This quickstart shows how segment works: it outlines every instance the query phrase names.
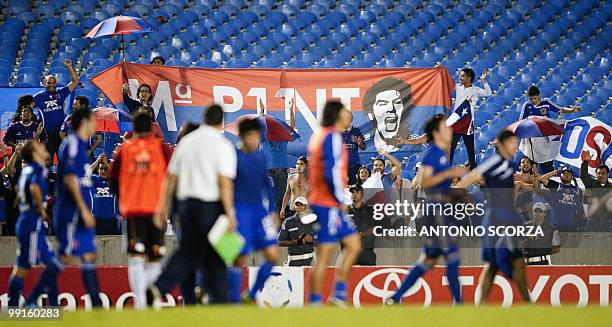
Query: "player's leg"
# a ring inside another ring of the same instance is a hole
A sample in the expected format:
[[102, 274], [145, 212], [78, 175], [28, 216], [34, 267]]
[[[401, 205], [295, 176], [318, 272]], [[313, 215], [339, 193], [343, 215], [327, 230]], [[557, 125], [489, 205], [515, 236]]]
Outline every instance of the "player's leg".
[[36, 285], [26, 300], [26, 305], [36, 305], [39, 296], [44, 293], [47, 293], [49, 306], [58, 306], [58, 300], [57, 277], [59, 273], [63, 271], [64, 267], [50, 247], [44, 235], [46, 232], [46, 227], [39, 235], [38, 245], [41, 261], [45, 264], [46, 268], [41, 275]]
[[264, 260], [259, 266], [255, 282], [250, 290], [248, 295], [250, 299], [254, 299], [258, 291], [263, 288], [265, 282], [269, 277], [278, 260], [278, 252], [277, 243], [278, 227], [271, 216], [267, 212], [266, 208], [260, 207], [262, 208], [256, 208], [256, 217], [260, 217], [255, 220], [253, 225], [254, 233], [254, 246], [257, 251], [263, 248]]
[[95, 231], [94, 229], [78, 228], [75, 234], [78, 246], [75, 250], [75, 255], [79, 256], [81, 260], [81, 273], [84, 286], [91, 299], [92, 307], [102, 307], [102, 302], [99, 294], [100, 290], [96, 270], [96, 262]]
[[333, 299], [335, 300], [346, 301], [346, 293], [347, 287], [346, 283], [349, 277], [350, 271], [361, 251], [361, 243], [359, 234], [353, 233], [344, 237], [341, 242], [343, 246], [342, 261], [340, 266], [337, 270], [334, 288]]
[[144, 241], [145, 245], [147, 260], [145, 264], [146, 287], [148, 288], [151, 285], [156, 281], [161, 273], [162, 268], [161, 263], [162, 258], [165, 253], [164, 240], [164, 231], [157, 229], [153, 223], [152, 217], [145, 217], [143, 220], [144, 230], [143, 232], [146, 236]]
[[139, 240], [138, 225], [135, 219], [126, 219], [124, 222], [124, 236], [126, 239], [128, 258], [128, 279], [131, 289], [135, 296], [134, 303], [134, 309], [142, 309], [146, 308], [146, 293], [145, 264], [146, 258], [144, 252], [144, 244]]
[[[254, 235], [257, 233], [251, 227], [256, 225], [252, 223], [254, 216], [250, 206], [240, 203], [235, 203], [235, 210], [237, 221], [237, 231], [243, 238], [245, 242], [241, 251], [233, 266], [228, 269], [228, 280], [230, 292], [230, 302], [236, 304], [241, 303], [242, 281], [243, 272], [247, 265], [247, 256], [254, 250], [253, 241]], [[249, 299], [245, 297], [245, 301], [249, 301]]]
[[325, 276], [326, 268], [330, 261], [333, 252], [335, 247], [335, 243], [320, 243], [316, 249], [316, 259], [310, 273], [310, 292], [311, 292], [309, 301], [311, 305], [320, 305], [322, 301], [322, 293], [325, 280]]
[[512, 279], [517, 287], [518, 290], [524, 302], [528, 303], [532, 303], [530, 296], [526, 279], [526, 266], [523, 256], [512, 259], [512, 264], [513, 270], [512, 275]]
[[418, 279], [422, 276], [434, 266], [437, 260], [437, 256], [429, 256], [425, 253], [423, 253], [417, 262], [407, 275], [398, 289], [387, 301], [387, 304], [395, 304], [399, 303], [403, 295], [416, 283]]
[[31, 265], [36, 263], [37, 253], [37, 245], [38, 233], [33, 229], [27, 228], [23, 224], [22, 226], [18, 226], [16, 231], [18, 244], [16, 259], [16, 264], [9, 279], [7, 288], [9, 297], [8, 304], [10, 306], [18, 306], [21, 294], [24, 286], [24, 282], [29, 272]]
[[8, 297], [9, 295], [8, 306], [13, 307], [19, 306], [19, 301], [23, 288], [25, 279], [26, 279], [29, 272], [29, 268], [22, 268], [15, 266], [8, 283]]
[[448, 253], [446, 255], [446, 266], [448, 284], [452, 294], [455, 304], [459, 304], [462, 302], [461, 295], [461, 288], [459, 280], [459, 271], [460, 261], [458, 248], [454, 247], [449, 249]]
[[497, 273], [497, 270], [493, 264], [487, 263], [484, 267], [479, 279], [478, 289], [479, 287], [481, 292], [480, 295], [480, 299], [476, 299], [478, 302], [478, 304], [486, 304], [488, 301], [491, 292], [495, 277]]

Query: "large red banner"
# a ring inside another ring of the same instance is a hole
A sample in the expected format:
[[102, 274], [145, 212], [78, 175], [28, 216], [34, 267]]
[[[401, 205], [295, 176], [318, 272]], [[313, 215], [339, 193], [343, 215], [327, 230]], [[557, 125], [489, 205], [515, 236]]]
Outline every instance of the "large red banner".
[[[595, 305], [608, 306], [610, 302], [612, 281], [612, 266], [532, 266], [527, 269], [528, 282], [532, 300], [541, 304], [554, 305]], [[384, 298], [389, 297], [400, 284], [409, 267], [391, 266], [353, 267], [348, 284], [348, 299], [357, 307], [368, 305], [381, 305]], [[443, 267], [436, 267], [418, 281], [414, 288], [408, 291], [402, 300], [402, 304], [428, 306], [452, 303]], [[126, 267], [98, 267], [98, 273], [105, 306], [120, 309], [133, 304], [129, 286]], [[59, 283], [61, 304], [70, 309], [90, 306], [89, 299], [82, 286], [80, 272], [77, 268], [69, 268], [60, 276]], [[489, 302], [507, 306], [521, 303], [520, 297], [510, 281], [498, 275]], [[478, 297], [477, 284], [482, 267], [463, 267], [459, 270], [463, 296], [465, 304], [474, 303]], [[296, 276], [285, 276], [294, 284], [293, 289], [303, 289], [305, 303], [308, 295], [308, 276], [309, 268], [305, 268]], [[0, 270], [0, 305], [5, 306], [7, 302], [6, 286], [12, 269], [3, 266]], [[329, 297], [336, 268], [328, 268], [324, 298]], [[182, 300], [176, 291], [165, 298], [165, 305], [170, 306], [180, 305]], [[41, 269], [34, 269], [25, 286], [25, 294], [28, 294], [39, 274]], [[295, 287], [299, 283], [302, 287]]]

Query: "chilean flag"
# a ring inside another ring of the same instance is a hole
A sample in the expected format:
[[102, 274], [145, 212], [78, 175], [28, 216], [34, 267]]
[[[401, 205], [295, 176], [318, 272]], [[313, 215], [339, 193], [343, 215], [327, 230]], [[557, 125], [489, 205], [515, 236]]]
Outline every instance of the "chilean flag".
[[454, 133], [459, 134], [471, 134], [473, 129], [472, 123], [473, 119], [471, 105], [467, 98], [459, 105], [449, 117], [446, 122], [447, 126], [452, 127]]

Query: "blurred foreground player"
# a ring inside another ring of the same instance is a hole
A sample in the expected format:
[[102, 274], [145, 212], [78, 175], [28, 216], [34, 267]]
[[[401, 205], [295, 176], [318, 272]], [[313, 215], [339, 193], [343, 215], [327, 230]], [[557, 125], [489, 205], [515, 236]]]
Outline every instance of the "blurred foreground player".
[[[483, 226], [488, 230], [489, 226], [519, 226], [523, 223], [522, 219], [516, 211], [513, 204], [515, 183], [514, 182], [514, 170], [511, 160], [517, 152], [517, 139], [513, 132], [505, 130], [497, 134], [496, 143], [497, 153], [479, 165], [460, 181], [457, 187], [463, 188], [484, 178], [488, 204]], [[522, 249], [516, 237], [500, 236], [491, 236], [486, 233], [482, 241], [482, 259], [487, 263], [480, 277], [481, 296], [480, 303], [485, 303], [488, 299], [497, 272], [501, 271], [505, 276], [513, 281], [525, 302], [531, 302], [525, 275], [525, 264]]]
[[36, 265], [41, 260], [46, 266], [37, 284], [26, 301], [27, 306], [36, 305], [37, 298], [43, 293], [47, 293], [49, 306], [58, 306], [57, 275], [64, 267], [57, 258], [45, 238], [48, 229], [47, 222], [49, 218], [46, 211], [47, 183], [47, 171], [45, 167], [45, 163], [49, 155], [44, 145], [36, 141], [31, 140], [25, 142], [21, 154], [26, 165], [23, 169], [19, 178], [18, 189], [20, 215], [16, 226], [18, 246], [16, 265], [10, 278], [8, 286], [9, 306], [13, 307], [19, 305], [19, 300], [25, 280], [32, 265]]
[[149, 287], [147, 297], [152, 297], [154, 308], [159, 308], [161, 296], [172, 291], [178, 283], [185, 283], [193, 276], [196, 269], [201, 268], [204, 289], [209, 296], [209, 303], [214, 304], [226, 303], [228, 299], [227, 266], [209, 242], [207, 236], [220, 215], [225, 214], [229, 221], [228, 231], [237, 228], [234, 210], [234, 199], [233, 182], [236, 172], [236, 152], [230, 141], [223, 136], [223, 109], [218, 105], [211, 105], [204, 114], [205, 124], [182, 138], [175, 150], [169, 164], [158, 209], [154, 215], [153, 220], [156, 226], [161, 230], [166, 221], [174, 199], [178, 199], [178, 211], [181, 229], [179, 243], [176, 250], [165, 265], [162, 273], [154, 284]]
[[234, 197], [238, 232], [245, 238], [245, 244], [236, 262], [236, 267], [230, 269], [231, 302], [236, 303], [240, 302], [240, 296], [242, 276], [242, 267], [247, 266], [245, 257], [254, 251], [262, 251], [265, 259], [259, 267], [254, 285], [243, 298], [243, 302], [250, 302], [254, 300], [257, 293], [264, 285], [278, 259], [277, 239], [279, 222], [275, 204], [275, 192], [271, 178], [267, 175], [266, 160], [263, 150], [260, 150], [261, 126], [257, 119], [242, 120], [239, 126], [239, 133], [240, 141], [236, 147], [237, 163], [236, 177], [234, 181]]
[[171, 155], [171, 150], [161, 139], [151, 134], [152, 122], [147, 112], [137, 112], [133, 117], [134, 136], [116, 149], [111, 171], [111, 186], [119, 195], [119, 207], [121, 216], [125, 218], [125, 226], [124, 230], [127, 240], [128, 264], [128, 277], [131, 288], [135, 295], [135, 308], [140, 309], [146, 308], [146, 290], [158, 277], [161, 271], [161, 259], [165, 251], [163, 244], [163, 231], [154, 226], [152, 217], [155, 212], [160, 196], [167, 165]]
[[59, 254], [65, 263], [72, 263], [75, 256], [80, 258], [82, 277], [85, 288], [90, 297], [92, 306], [96, 307], [101, 306], [98, 281], [96, 274], [95, 219], [91, 211], [92, 200], [91, 195], [92, 180], [91, 182], [92, 169], [89, 163], [88, 146], [89, 139], [96, 133], [96, 122], [90, 110], [84, 109], [78, 109], [72, 114], [71, 123], [76, 132], [65, 139], [59, 149], [59, 162], [57, 170], [56, 194], [57, 200], [54, 209], [54, 219], [59, 245]]
[[346, 306], [346, 283], [352, 266], [360, 252], [360, 238], [353, 223], [345, 214], [345, 190], [347, 175], [347, 153], [343, 145], [341, 133], [351, 125], [351, 114], [339, 101], [329, 101], [325, 105], [321, 122], [321, 130], [312, 135], [308, 147], [310, 158], [309, 176], [310, 190], [308, 201], [313, 212], [317, 216], [316, 229], [317, 244], [315, 264], [310, 274], [310, 305], [320, 305], [322, 301], [322, 293], [325, 280], [325, 271], [337, 242], [340, 241], [343, 246], [342, 261], [336, 275], [334, 290], [330, 302], [339, 306]]
[[[428, 201], [435, 208], [435, 204], [444, 204], [450, 202], [450, 192], [451, 178], [460, 177], [465, 174], [465, 168], [461, 166], [451, 167], [448, 152], [451, 146], [452, 134], [451, 128], [446, 125], [444, 115], [439, 114], [431, 118], [425, 125], [425, 134], [430, 145], [422, 156], [421, 167], [418, 173], [417, 178], [422, 188], [427, 190]], [[430, 236], [423, 247], [423, 252], [419, 260], [404, 279], [401, 286], [391, 297], [386, 300], [387, 305], [399, 304], [402, 297], [417, 281], [423, 275], [433, 267], [440, 256], [445, 256], [448, 282], [455, 303], [461, 303], [460, 283], [458, 273], [460, 262], [457, 240], [446, 235]], [[435, 228], [443, 225], [449, 226], [454, 224], [454, 218], [443, 214], [443, 212], [427, 212], [423, 219], [426, 226]]]

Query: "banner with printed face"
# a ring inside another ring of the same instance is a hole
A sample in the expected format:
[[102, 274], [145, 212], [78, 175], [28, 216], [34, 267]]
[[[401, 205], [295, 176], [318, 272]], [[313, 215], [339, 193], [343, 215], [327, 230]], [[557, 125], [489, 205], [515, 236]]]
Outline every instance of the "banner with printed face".
[[167, 141], [174, 142], [182, 124], [188, 120], [200, 122], [203, 109], [213, 103], [222, 104], [227, 113], [225, 125], [242, 115], [256, 113], [261, 99], [268, 113], [288, 122], [290, 116], [289, 105], [291, 100], [295, 99], [296, 127], [302, 139], [289, 143], [288, 152], [292, 156], [305, 155], [307, 143], [312, 132], [318, 129], [318, 118], [326, 101], [332, 98], [340, 99], [353, 113], [353, 124], [366, 133], [366, 153], [372, 153], [377, 148], [385, 148], [389, 151], [398, 151], [397, 138], [420, 134], [427, 119], [438, 113], [449, 113], [451, 106], [451, 96], [454, 86], [453, 79], [444, 67], [421, 69], [246, 69], [211, 69], [170, 67], [139, 64], [121, 63], [106, 70], [93, 78], [92, 82], [116, 105], [120, 105], [124, 100], [122, 85], [128, 83], [130, 88], [129, 94], [136, 100], [138, 87], [144, 84], [151, 86], [153, 95], [148, 99], [164, 132]]
[[597, 167], [602, 164], [612, 167], [612, 129], [609, 125], [594, 118], [588, 117], [582, 117], [567, 122], [565, 126], [565, 133], [561, 139], [561, 144], [557, 160], [578, 168], [582, 165], [583, 159], [581, 155], [583, 151], [589, 151], [593, 157], [589, 162], [589, 174], [595, 176]]

